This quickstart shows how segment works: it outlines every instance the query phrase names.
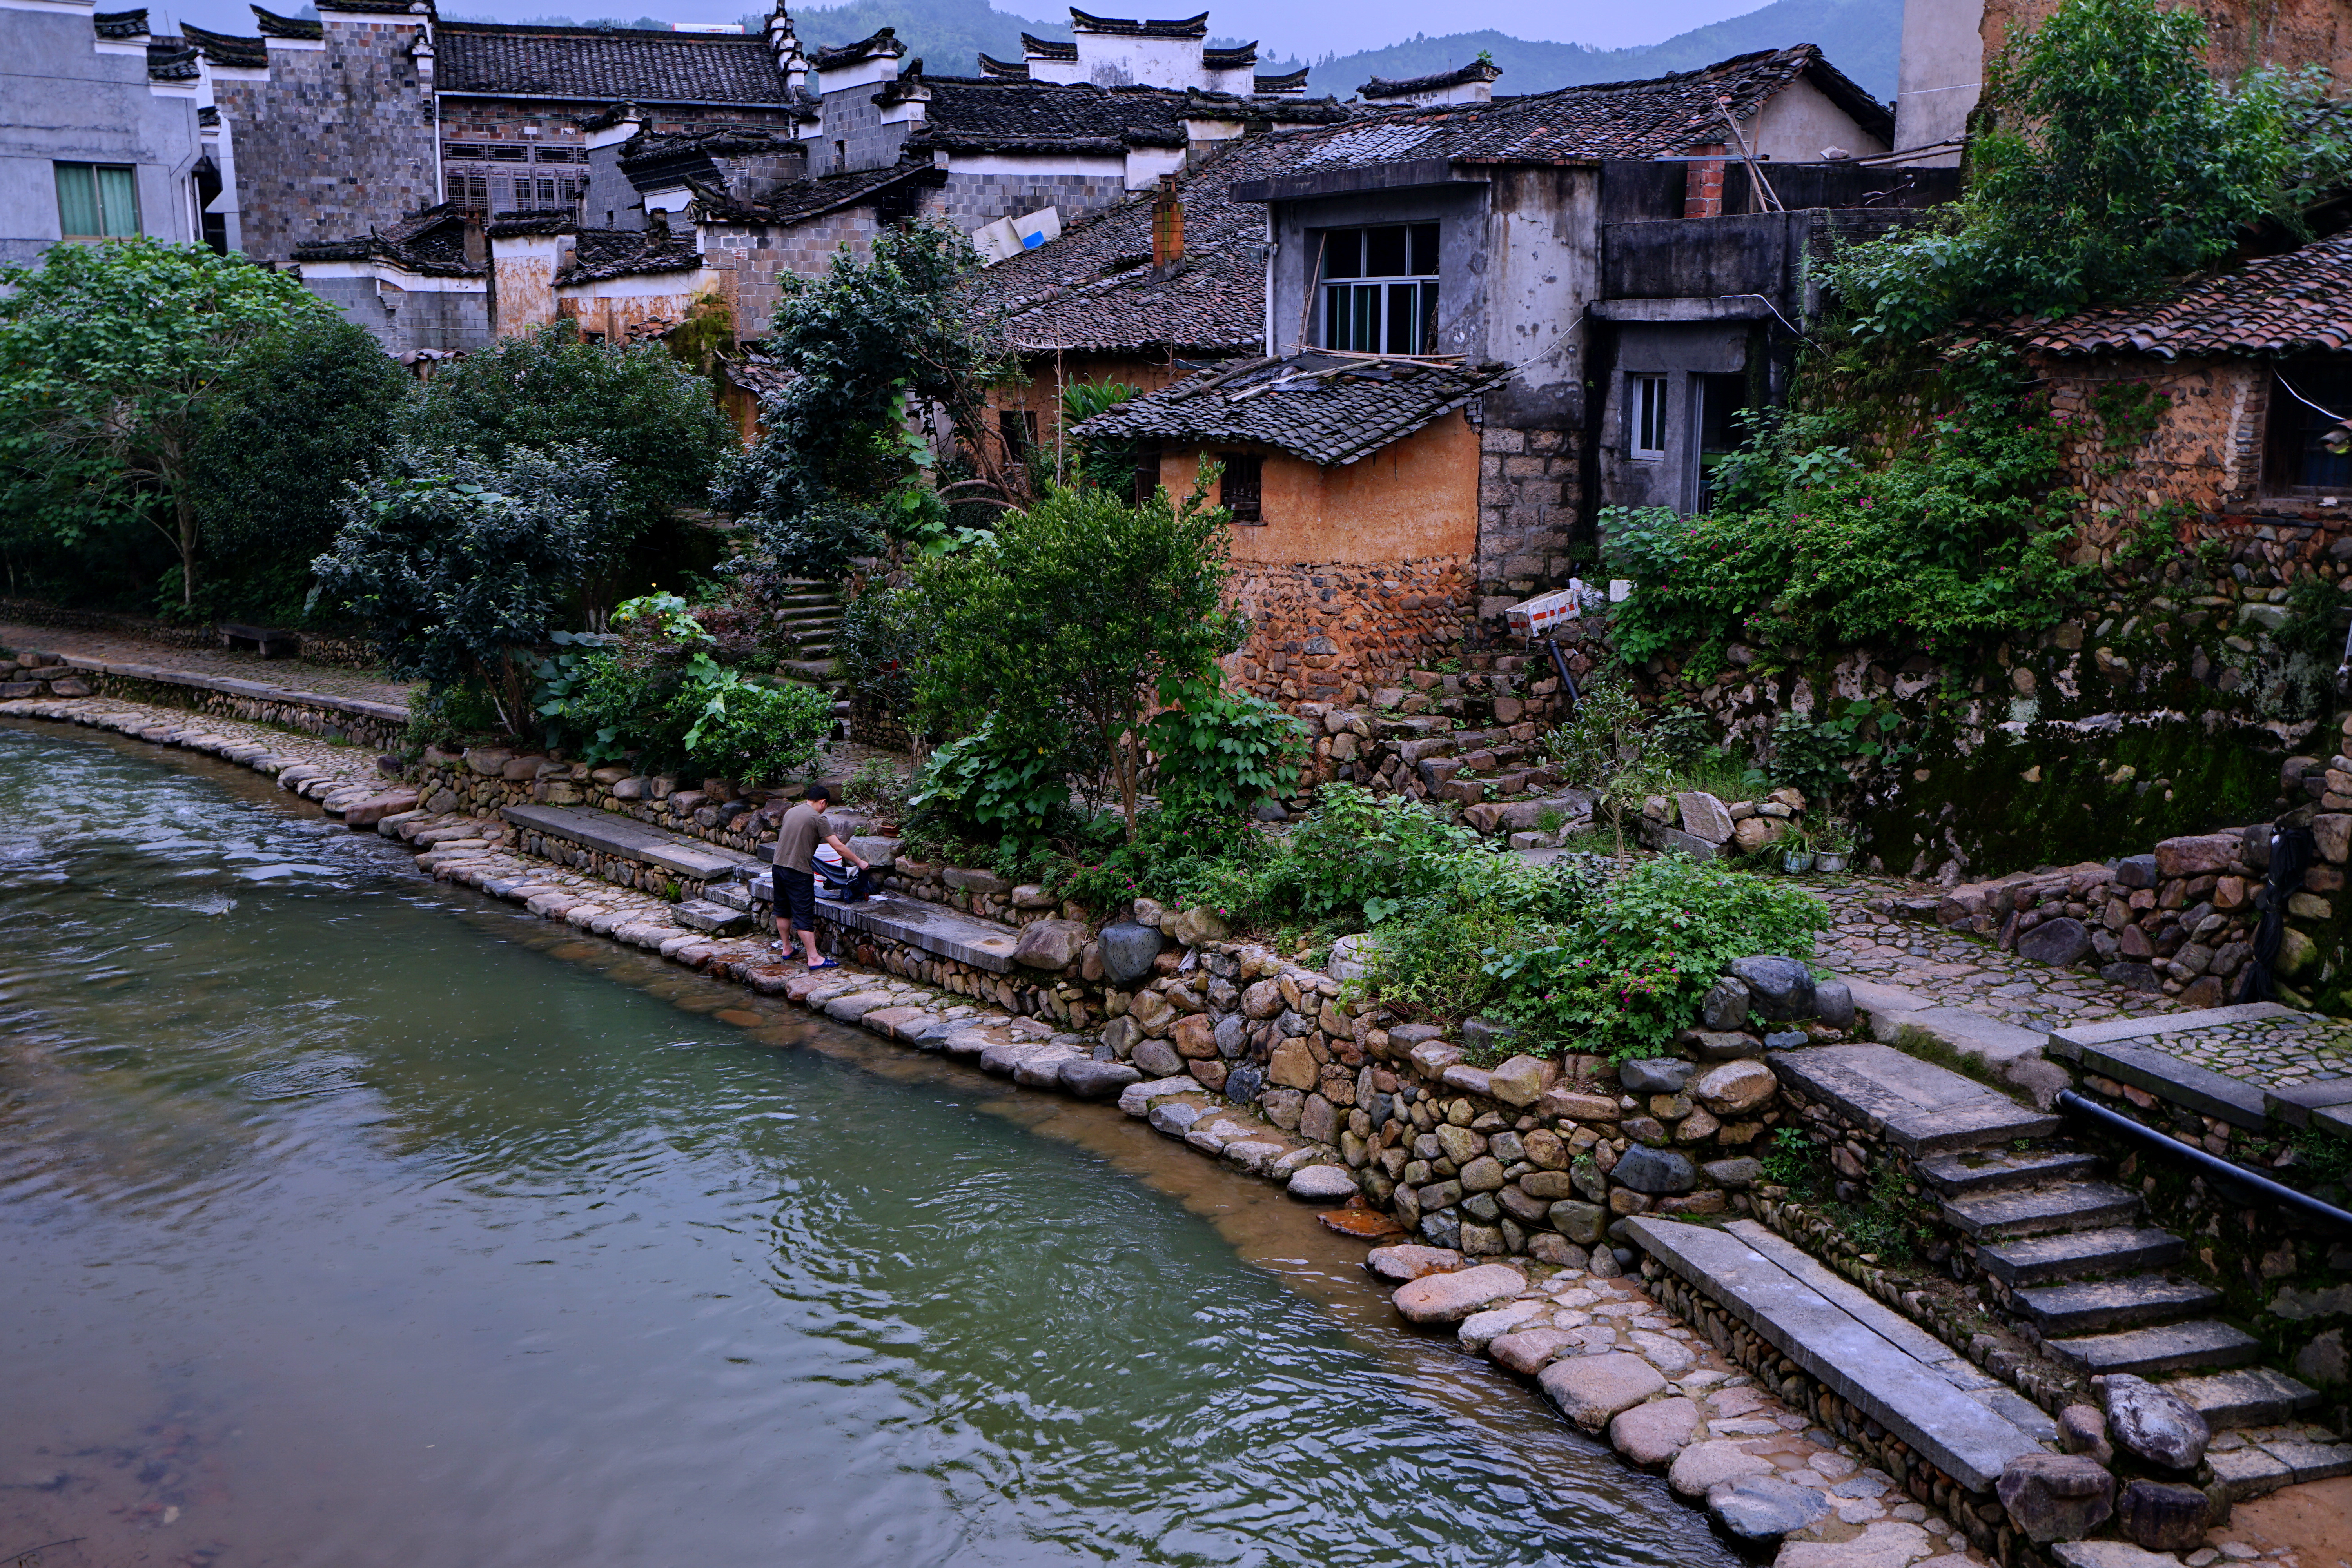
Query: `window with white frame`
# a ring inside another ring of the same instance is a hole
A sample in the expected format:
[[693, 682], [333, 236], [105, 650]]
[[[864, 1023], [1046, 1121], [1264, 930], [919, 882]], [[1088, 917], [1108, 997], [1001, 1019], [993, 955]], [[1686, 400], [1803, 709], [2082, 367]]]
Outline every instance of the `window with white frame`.
[[1435, 353], [1439, 225], [1426, 223], [1328, 230], [1321, 236], [1322, 342], [1324, 347], [1362, 353], [1423, 354]]
[[1640, 459], [1660, 459], [1665, 456], [1667, 379], [1664, 375], [1634, 375], [1628, 378], [1625, 419], [1629, 457]]

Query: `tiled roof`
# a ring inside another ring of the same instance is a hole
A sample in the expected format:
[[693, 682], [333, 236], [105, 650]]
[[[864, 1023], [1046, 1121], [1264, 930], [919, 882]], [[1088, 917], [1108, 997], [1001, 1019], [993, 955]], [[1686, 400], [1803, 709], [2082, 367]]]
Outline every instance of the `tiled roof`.
[[96, 37], [111, 40], [126, 40], [143, 37], [149, 34], [148, 11], [144, 7], [132, 10], [94, 13], [92, 19]]
[[603, 101], [776, 104], [785, 100], [786, 86], [765, 39], [753, 37], [444, 22], [436, 29], [436, 81], [441, 91]]
[[1096, 34], [1170, 38], [1202, 38], [1206, 37], [1209, 12], [1181, 20], [1140, 20], [1098, 17], [1072, 7], [1068, 11], [1076, 29]]
[[1310, 68], [1302, 67], [1297, 71], [1276, 77], [1255, 76], [1253, 79], [1255, 90], [1260, 93], [1277, 93], [1303, 90], [1307, 84]]
[[488, 234], [502, 237], [561, 235], [578, 232], [579, 225], [572, 210], [567, 208], [522, 209], [494, 213], [486, 227]]
[[1213, 70], [1236, 69], [1255, 65], [1257, 57], [1257, 42], [1253, 41], [1244, 45], [1232, 47], [1203, 47], [1202, 63], [1205, 68]]
[[896, 40], [894, 28], [886, 26], [864, 39], [834, 47], [822, 47], [810, 57], [810, 63], [820, 72], [827, 68], [837, 68], [869, 58], [880, 57], [898, 58], [906, 54], [906, 45]]
[[425, 0], [315, 0], [318, 8], [324, 12], [341, 12], [368, 15], [407, 15], [417, 14], [419, 5]]
[[2149, 302], [2090, 310], [2047, 323], [2026, 323], [2014, 331], [2032, 346], [2058, 353], [2137, 353], [2161, 357], [2255, 356], [2352, 350], [2352, 233], [2314, 242], [2292, 253], [2252, 261], [2234, 272], [2189, 279], [2172, 293]]
[[[213, 33], [193, 25], [183, 23], [181, 30], [186, 44], [198, 49], [208, 62], [218, 67], [240, 68], [268, 68], [267, 45], [261, 37], [244, 37]], [[151, 76], [154, 61], [153, 49], [151, 45]]]
[[198, 48], [182, 44], [178, 39], [151, 39], [147, 46], [147, 71], [152, 81], [185, 81], [197, 79], [201, 75], [200, 52]]
[[1732, 115], [1746, 121], [1792, 81], [1804, 78], [1875, 133], [1892, 136], [1892, 112], [1826, 63], [1817, 47], [1806, 44], [1742, 56], [1701, 68], [1646, 80], [1581, 86], [1493, 101], [1390, 111], [1322, 136], [1293, 163], [1294, 171], [1371, 166], [1399, 161], [1443, 160], [1475, 163], [1552, 163], [1601, 159], [1670, 156], [1726, 140], [1719, 98], [1729, 97]]
[[697, 184], [698, 211], [705, 217], [721, 221], [787, 225], [860, 204], [882, 202], [899, 190], [943, 184], [946, 174], [925, 159], [913, 159], [894, 165], [788, 183], [751, 203], [737, 201], [719, 190]]
[[1233, 202], [1232, 181], [1273, 166], [1280, 152], [1271, 136], [1234, 141], [1180, 182], [1186, 239], [1184, 261], [1166, 278], [1150, 268], [1152, 193], [1140, 194], [1071, 224], [1058, 238], [984, 269], [975, 286], [980, 304], [1001, 316], [1007, 341], [1016, 352], [1093, 351], [1254, 352], [1264, 344], [1264, 210]]
[[982, 79], [1019, 81], [1031, 80], [1029, 68], [1025, 60], [1019, 62], [1007, 62], [999, 60], [982, 52], [977, 57]]
[[709, 168], [711, 157], [779, 155], [799, 153], [802, 144], [794, 137], [761, 127], [723, 126], [686, 132], [652, 134], [641, 131], [623, 145], [618, 160], [625, 170], [636, 170], [675, 160], [697, 163], [701, 168]]
[[1187, 138], [1177, 111], [1184, 95], [1167, 89], [1112, 88], [970, 78], [924, 78], [929, 95], [923, 125], [907, 144], [910, 150], [1119, 152], [1129, 146], [1182, 147]]
[[1088, 419], [1075, 430], [1081, 437], [1207, 446], [1229, 443], [1271, 447], [1326, 468], [1351, 463], [1410, 435], [1507, 380], [1512, 368], [1501, 364], [1466, 365], [1434, 361], [1338, 355], [1313, 350], [1211, 370]]
[[247, 6], [254, 14], [258, 29], [265, 37], [272, 37], [293, 39], [320, 40], [324, 37], [323, 21], [314, 18], [309, 19], [283, 16], [255, 5]]
[[572, 263], [556, 276], [557, 284], [573, 284], [635, 275], [698, 269], [704, 264], [691, 231], [582, 229], [577, 237]]
[[1073, 42], [1042, 39], [1023, 32], [1021, 37], [1026, 55], [1060, 62], [1075, 63], [1077, 59], [1076, 45]]
[[457, 205], [444, 203], [414, 212], [383, 231], [346, 240], [299, 244], [293, 248], [294, 262], [381, 259], [391, 261], [412, 272], [438, 276], [478, 276], [483, 268], [467, 263], [465, 254], [465, 213]]
[[1446, 72], [1394, 80], [1374, 77], [1357, 89], [1360, 96], [1370, 99], [1402, 97], [1419, 92], [1432, 91], [1480, 81], [1491, 82], [1503, 74], [1501, 68], [1486, 60], [1475, 60], [1469, 64]]

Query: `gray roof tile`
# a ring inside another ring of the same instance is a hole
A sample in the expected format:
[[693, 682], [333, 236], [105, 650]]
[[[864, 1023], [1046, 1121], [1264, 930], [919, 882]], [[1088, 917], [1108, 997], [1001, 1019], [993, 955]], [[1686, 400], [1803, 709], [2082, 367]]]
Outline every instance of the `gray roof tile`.
[[1271, 447], [1326, 468], [1355, 462], [1427, 426], [1509, 378], [1510, 366], [1337, 354], [1310, 351], [1211, 370], [1088, 419], [1075, 430], [1083, 437], [1202, 446], [1230, 444]]

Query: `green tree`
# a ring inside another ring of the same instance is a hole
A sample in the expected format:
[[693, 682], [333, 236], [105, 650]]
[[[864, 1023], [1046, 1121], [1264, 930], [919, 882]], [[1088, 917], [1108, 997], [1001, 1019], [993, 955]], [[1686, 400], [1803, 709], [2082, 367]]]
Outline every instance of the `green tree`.
[[1139, 776], [1145, 758], [1145, 719], [1161, 692], [1211, 678], [1215, 659], [1239, 647], [1242, 627], [1222, 606], [1229, 544], [1227, 513], [1208, 504], [1204, 487], [1177, 503], [1162, 489], [1143, 506], [1129, 506], [1099, 489], [1055, 489], [1034, 507], [1003, 517], [992, 546], [929, 558], [917, 568], [918, 583], [939, 616], [935, 651], [919, 674], [919, 701], [934, 733], [969, 732], [992, 718], [994, 732], [1014, 746], [1059, 756], [1070, 751], [1071, 731], [1108, 759], [1130, 841], [1133, 837]]
[[583, 584], [593, 625], [616, 591], [621, 552], [668, 521], [674, 508], [699, 506], [733, 439], [732, 427], [715, 402], [711, 384], [656, 343], [617, 346], [582, 342], [569, 323], [559, 323], [505, 340], [437, 372], [408, 408], [400, 431], [412, 443], [455, 452], [495, 467], [520, 451], [571, 447], [593, 454], [607, 465], [615, 493], [611, 552]]
[[[310, 582], [310, 562], [331, 543], [340, 521], [335, 506], [348, 482], [360, 479], [387, 442], [392, 422], [414, 390], [415, 382], [364, 330], [331, 316], [310, 316], [269, 332], [236, 355], [203, 406], [196, 428], [190, 483], [196, 517], [215, 560], [215, 579], [234, 574], [236, 584], [215, 583], [215, 601], [234, 613], [253, 613], [276, 620], [299, 606]], [[219, 597], [225, 585], [236, 599]]]
[[1668, 775], [1654, 746], [1649, 718], [1623, 672], [1612, 668], [1597, 672], [1586, 684], [1571, 717], [1548, 737], [1550, 753], [1574, 781], [1593, 791], [1596, 804], [1612, 823], [1618, 859], [1625, 858], [1623, 824], [1627, 813], [1639, 811], [1645, 797], [1662, 789]]
[[1991, 124], [1972, 144], [1968, 191], [1946, 225], [1853, 248], [1831, 271], [1862, 335], [1906, 344], [1934, 335], [1967, 316], [2066, 311], [2151, 292], [2168, 277], [2208, 266], [2229, 255], [2247, 226], [2267, 222], [2298, 231], [2301, 201], [2352, 170], [2352, 146], [2342, 109], [2326, 100], [2324, 75], [2252, 70], [2232, 85], [2216, 82], [2204, 68], [2208, 27], [2198, 13], [2149, 0], [2067, 0], [2044, 24], [2015, 37], [1988, 64], [1981, 109]]
[[367, 624], [395, 677], [425, 679], [435, 693], [476, 682], [488, 691], [509, 732], [521, 729], [532, 666], [528, 653], [542, 640], [580, 576], [610, 553], [621, 506], [614, 463], [580, 447], [516, 452], [497, 466], [421, 448], [399, 447], [337, 505], [343, 524], [331, 549], [312, 563], [319, 582], [311, 595], [347, 609]]
[[[198, 247], [168, 245], [144, 237], [97, 246], [54, 245], [37, 268], [0, 268], [0, 458], [11, 474], [11, 489], [43, 497], [52, 528], [78, 531], [100, 506], [125, 503], [170, 541], [179, 556], [183, 605], [194, 605], [201, 531], [191, 478], [195, 442], [205, 400], [242, 350], [277, 329], [331, 315], [331, 309], [293, 278]], [[89, 510], [67, 504], [63, 487], [92, 488]]]
[[930, 461], [928, 445], [908, 437], [909, 410], [942, 409], [958, 428], [978, 428], [982, 391], [999, 367], [962, 295], [978, 259], [968, 240], [953, 230], [926, 223], [886, 230], [866, 261], [841, 254], [819, 279], [789, 279], [762, 350], [793, 377], [761, 403], [761, 437], [730, 463], [713, 491], [713, 504], [752, 524], [764, 553], [815, 574], [837, 570], [848, 555], [875, 548], [898, 512], [921, 510], [895, 504], [898, 493]]

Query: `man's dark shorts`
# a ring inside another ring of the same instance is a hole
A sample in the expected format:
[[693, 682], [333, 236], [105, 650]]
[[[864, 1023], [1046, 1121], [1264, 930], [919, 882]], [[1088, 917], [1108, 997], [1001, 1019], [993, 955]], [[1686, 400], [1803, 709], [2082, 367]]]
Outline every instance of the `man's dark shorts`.
[[778, 867], [773, 869], [774, 907], [796, 931], [814, 931], [814, 878], [813, 873]]

